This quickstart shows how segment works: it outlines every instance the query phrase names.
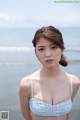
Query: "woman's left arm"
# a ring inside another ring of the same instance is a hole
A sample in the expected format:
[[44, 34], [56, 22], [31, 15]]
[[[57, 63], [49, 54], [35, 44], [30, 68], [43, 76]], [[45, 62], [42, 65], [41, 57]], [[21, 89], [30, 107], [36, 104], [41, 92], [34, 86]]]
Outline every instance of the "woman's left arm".
[[67, 120], [70, 120], [70, 113], [68, 113], [67, 116]]
[[[77, 93], [80, 86], [80, 79], [76, 76], [73, 75], [72, 78], [72, 98], [71, 96], [72, 100], [72, 102], [75, 97]], [[71, 113], [67, 114], [67, 120], [70, 120], [70, 114]]]
[[73, 84], [72, 82], [72, 101], [74, 99], [77, 93], [80, 86], [80, 79], [76, 76], [73, 75], [72, 80]]

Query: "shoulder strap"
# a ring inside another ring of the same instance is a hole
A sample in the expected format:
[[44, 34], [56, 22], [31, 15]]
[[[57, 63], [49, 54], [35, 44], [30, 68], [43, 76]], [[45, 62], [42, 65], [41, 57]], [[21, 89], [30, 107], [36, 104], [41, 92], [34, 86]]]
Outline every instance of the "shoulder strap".
[[70, 80], [70, 85], [71, 95], [72, 97], [72, 74]]
[[30, 81], [31, 93], [31, 97], [33, 97], [33, 86], [32, 79], [30, 77]]

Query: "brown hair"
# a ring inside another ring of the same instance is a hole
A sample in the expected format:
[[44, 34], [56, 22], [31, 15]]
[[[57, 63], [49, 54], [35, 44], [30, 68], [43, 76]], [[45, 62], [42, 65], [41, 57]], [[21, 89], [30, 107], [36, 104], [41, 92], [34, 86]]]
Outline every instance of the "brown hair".
[[[32, 41], [34, 47], [36, 47], [36, 45], [38, 42], [40, 38], [45, 38], [49, 41], [57, 46], [62, 50], [64, 50], [65, 49], [62, 35], [60, 31], [56, 28], [52, 26], [47, 26], [49, 27], [43, 27], [37, 30]], [[59, 64], [61, 64], [63, 66], [67, 66], [68, 64], [68, 62], [63, 54], [61, 56], [61, 61], [60, 59]]]

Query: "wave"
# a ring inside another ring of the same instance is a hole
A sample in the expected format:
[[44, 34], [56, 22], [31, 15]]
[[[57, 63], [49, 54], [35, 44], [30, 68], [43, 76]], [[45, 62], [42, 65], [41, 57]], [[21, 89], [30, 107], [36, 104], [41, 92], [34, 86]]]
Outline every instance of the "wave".
[[[22, 47], [18, 47], [10, 46], [11, 47], [5, 46], [0, 46], [0, 52], [3, 53], [7, 53], [5, 52], [10, 53], [20, 53], [24, 52], [22, 53], [29, 52], [33, 51], [33, 47], [24, 47], [20, 46]], [[68, 46], [70, 47], [66, 47], [65, 51], [71, 51], [80, 52], [80, 47], [78, 46]]]
[[72, 51], [70, 52], [74, 51], [72, 52], [76, 51], [74, 52], [80, 52], [80, 46], [68, 46], [67, 48], [66, 46], [66, 51]]
[[0, 52], [6, 53], [4, 52], [13, 53], [26, 52], [30, 52], [34, 49], [31, 47], [12, 47], [14, 46], [10, 47], [1, 46], [0, 48]]

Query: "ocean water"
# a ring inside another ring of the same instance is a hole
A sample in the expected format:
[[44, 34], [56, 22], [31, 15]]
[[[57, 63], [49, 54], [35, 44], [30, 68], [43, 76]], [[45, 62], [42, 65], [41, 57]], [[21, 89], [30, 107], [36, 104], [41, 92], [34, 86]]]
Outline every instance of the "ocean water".
[[[23, 119], [19, 103], [19, 84], [21, 79], [25, 76], [30, 74], [40, 68], [41, 64], [38, 61], [35, 55], [34, 49], [32, 45], [32, 40], [35, 32], [37, 28], [0, 28], [0, 111], [5, 111], [5, 110], [10, 112], [10, 120], [21, 120]], [[64, 53], [69, 61], [69, 65], [66, 67], [62, 67], [62, 69], [66, 70], [66, 71], [76, 75], [79, 77], [80, 77], [80, 28], [60, 28], [61, 31], [63, 35], [63, 37], [65, 44], [65, 49]], [[80, 111], [80, 106], [76, 104], [80, 101], [80, 95], [78, 94], [75, 100], [74, 107], [76, 112], [79, 111]], [[74, 116], [72, 120], [76, 120], [75, 119], [77, 115], [75, 116]]]
[[[22, 55], [26, 57], [28, 57], [30, 57], [31, 60], [31, 53], [33, 55], [34, 50], [32, 49], [34, 49], [32, 45], [32, 41], [34, 34], [37, 29], [38, 28], [0, 28], [0, 64], [4, 65], [4, 63], [8, 65], [7, 63], [11, 64], [10, 63], [10, 61], [13, 62], [22, 62], [22, 61], [26, 60], [27, 63], [27, 61], [26, 58], [24, 59], [24, 57], [21, 58], [20, 56]], [[65, 49], [66, 47], [64, 54], [65, 52], [66, 57], [70, 60], [75, 60], [79, 61], [80, 59], [80, 28], [59, 28], [63, 35], [64, 42], [65, 44]]]

